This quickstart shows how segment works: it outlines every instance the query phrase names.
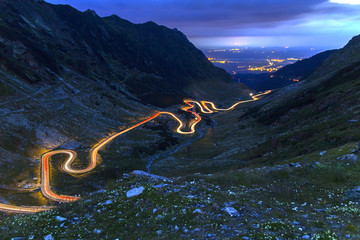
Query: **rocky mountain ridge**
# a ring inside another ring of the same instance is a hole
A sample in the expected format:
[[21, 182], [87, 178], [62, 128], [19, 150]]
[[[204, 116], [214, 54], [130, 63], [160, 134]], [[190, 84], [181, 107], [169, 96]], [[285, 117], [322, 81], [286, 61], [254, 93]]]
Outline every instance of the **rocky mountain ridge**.
[[112, 88], [121, 94], [128, 94], [130, 98], [136, 98], [146, 103], [164, 106], [176, 103], [181, 103], [183, 97], [197, 97], [192, 93], [186, 90], [192, 83], [204, 81], [217, 82], [220, 86], [225, 82], [230, 83], [230, 76], [220, 69], [214, 67], [206, 58], [201, 51], [195, 48], [188, 40], [184, 34], [175, 29], [169, 29], [151, 22], [140, 24], [133, 24], [114, 15], [102, 18], [90, 10], [81, 12], [67, 5], [54, 5], [41, 1], [10, 1], [4, 0], [0, 2], [2, 10], [0, 15], [1, 51], [1, 58], [5, 68], [30, 84], [55, 84], [59, 82], [57, 75], [61, 77], [66, 73], [79, 74], [94, 81]]

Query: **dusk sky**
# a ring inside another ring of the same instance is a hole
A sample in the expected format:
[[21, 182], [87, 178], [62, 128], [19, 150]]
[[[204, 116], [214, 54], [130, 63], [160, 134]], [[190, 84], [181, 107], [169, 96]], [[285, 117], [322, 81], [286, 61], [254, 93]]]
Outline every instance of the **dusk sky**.
[[354, 36], [360, 34], [360, 0], [303, 0], [299, 1], [287, 0], [271, 0], [265, 1], [255, 0], [133, 0], [47, 0], [48, 2], [58, 4], [68, 4], [82, 11], [93, 8], [100, 16], [108, 16], [114, 14], [135, 23], [142, 23], [148, 21], [152, 21], [171, 28], [177, 28], [186, 34], [195, 45], [200, 48], [230, 46], [288, 46], [292, 47], [301, 46], [323, 48], [338, 48], [343, 46]]

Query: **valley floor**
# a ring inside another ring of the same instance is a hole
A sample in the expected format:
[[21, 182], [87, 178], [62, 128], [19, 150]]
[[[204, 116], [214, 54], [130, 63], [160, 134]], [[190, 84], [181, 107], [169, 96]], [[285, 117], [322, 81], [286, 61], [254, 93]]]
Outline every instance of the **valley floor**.
[[[191, 174], [182, 177], [162, 178], [137, 172], [130, 174], [124, 174], [124, 177], [108, 185], [105, 190], [93, 193], [78, 202], [63, 205], [51, 211], [30, 215], [22, 215], [5, 217], [0, 222], [2, 239], [18, 238], [16, 239], [360, 239], [360, 211], [360, 193], [350, 190], [359, 183], [360, 162], [343, 156], [353, 153], [357, 146], [357, 141], [321, 153], [317, 152], [286, 160], [287, 164], [261, 167], [248, 167], [238, 170], [209, 174]], [[133, 196], [128, 195], [132, 189]]]

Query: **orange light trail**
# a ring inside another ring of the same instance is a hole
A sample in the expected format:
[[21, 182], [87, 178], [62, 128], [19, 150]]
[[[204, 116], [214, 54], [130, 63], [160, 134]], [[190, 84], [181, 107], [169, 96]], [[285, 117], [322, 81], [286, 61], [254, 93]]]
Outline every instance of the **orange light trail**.
[[[208, 114], [221, 111], [229, 111], [234, 109], [237, 105], [258, 100], [262, 96], [271, 92], [270, 90], [256, 95], [250, 94], [252, 98], [251, 100], [240, 101], [225, 109], [217, 108], [213, 102], [205, 101], [183, 100], [187, 106], [183, 108], [183, 110], [192, 114], [195, 116], [195, 121], [190, 122], [189, 131], [183, 131], [184, 123], [174, 114], [170, 112], [158, 112], [149, 118], [111, 136], [101, 141], [93, 147], [90, 153], [90, 163], [86, 168], [80, 169], [76, 169], [72, 168], [72, 163], [77, 159], [77, 152], [70, 150], [56, 150], [48, 152], [42, 155], [41, 164], [41, 191], [44, 196], [52, 200], [60, 202], [71, 202], [79, 200], [81, 197], [64, 195], [58, 195], [51, 190], [50, 177], [50, 161], [52, 156], [60, 154], [64, 154], [69, 155], [62, 168], [63, 171], [70, 174], [82, 174], [90, 172], [97, 166], [98, 154], [99, 150], [100, 150], [119, 136], [128, 132], [148, 122], [153, 120], [161, 115], [168, 115], [179, 123], [176, 132], [180, 134], [187, 135], [195, 133], [195, 127], [201, 120], [200, 115], [195, 112], [190, 110], [197, 105], [202, 113]], [[49, 210], [55, 208], [51, 206], [47, 207], [31, 206], [27, 207], [23, 206], [17, 206], [4, 204], [0, 204], [0, 211], [22, 213], [34, 213]]]

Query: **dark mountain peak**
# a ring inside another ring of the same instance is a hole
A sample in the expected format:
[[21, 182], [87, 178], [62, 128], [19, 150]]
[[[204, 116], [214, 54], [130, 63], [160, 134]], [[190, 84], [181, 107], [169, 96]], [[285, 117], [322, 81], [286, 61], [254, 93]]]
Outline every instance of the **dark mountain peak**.
[[333, 54], [326, 60], [323, 63], [314, 73], [307, 78], [311, 81], [317, 80], [318, 79], [323, 80], [335, 74], [335, 73], [360, 61], [360, 35], [359, 35], [352, 38], [344, 47], [340, 49], [334, 54]]
[[[0, 49], [1, 59], [8, 63], [8, 69], [32, 84], [43, 84], [54, 83], [53, 72], [62, 77], [66, 71], [75, 72], [94, 81], [116, 85], [145, 102], [160, 105], [167, 105], [171, 103], [178, 103], [185, 97], [189, 97], [192, 91], [185, 91], [194, 84], [201, 82], [231, 82], [231, 76], [224, 71], [213, 66], [201, 51], [196, 48], [186, 37], [183, 33], [157, 24], [151, 21], [143, 24], [134, 24], [115, 15], [107, 17], [99, 17], [94, 10], [79, 11], [68, 5], [57, 5], [35, 1], [7, 0], [0, 0], [0, 4], [5, 2], [6, 6], [0, 6], [5, 10], [0, 12], [0, 19], [7, 19], [0, 26], [0, 36], [3, 40], [4, 47]], [[163, 99], [167, 99], [165, 104], [160, 104]], [[11, 53], [15, 51], [21, 53], [16, 55]]]
[[158, 27], [159, 25], [152, 21], [148, 21], [144, 23], [143, 24], [143, 25], [147, 25], [151, 26]]
[[89, 9], [85, 11], [84, 12], [84, 13], [89, 14], [95, 17], [100, 18], [100, 16], [95, 12], [97, 11]]
[[104, 17], [104, 19], [108, 19], [116, 21], [127, 21], [123, 19], [122, 18], [115, 14], [112, 14], [112, 15]]
[[360, 47], [360, 35], [356, 35], [358, 36], [354, 36], [348, 43], [344, 48], [358, 46], [356, 47]]

